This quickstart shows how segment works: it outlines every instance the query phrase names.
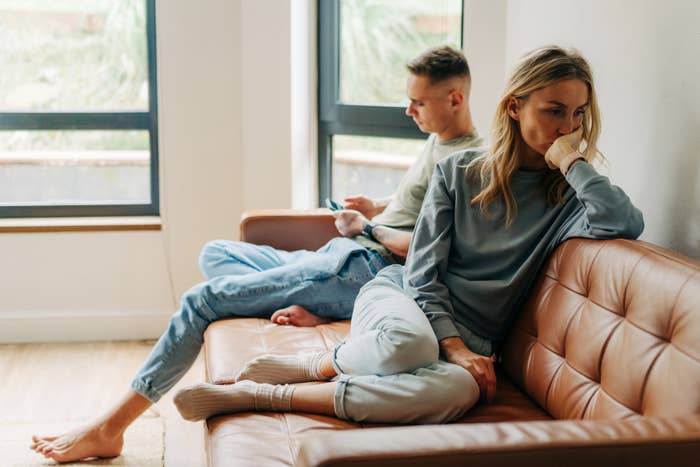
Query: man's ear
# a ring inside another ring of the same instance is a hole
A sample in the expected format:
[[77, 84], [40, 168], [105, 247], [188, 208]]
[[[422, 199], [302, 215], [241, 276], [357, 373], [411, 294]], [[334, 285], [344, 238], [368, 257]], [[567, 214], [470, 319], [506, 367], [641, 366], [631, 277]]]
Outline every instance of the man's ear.
[[520, 103], [518, 99], [511, 95], [508, 99], [506, 106], [506, 109], [510, 117], [519, 122], [519, 117]]
[[464, 102], [465, 98], [464, 93], [461, 92], [457, 90], [453, 90], [448, 96], [449, 100], [451, 106], [456, 108], [457, 107], [461, 106]]

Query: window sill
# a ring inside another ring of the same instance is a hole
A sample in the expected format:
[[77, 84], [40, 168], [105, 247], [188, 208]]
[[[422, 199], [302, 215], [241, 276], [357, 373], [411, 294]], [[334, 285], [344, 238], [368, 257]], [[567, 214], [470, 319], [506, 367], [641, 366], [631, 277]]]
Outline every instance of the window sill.
[[57, 232], [94, 232], [117, 231], [158, 231], [162, 229], [160, 217], [154, 216], [146, 217], [102, 217], [68, 218], [24, 218], [0, 219], [0, 233], [34, 233]]

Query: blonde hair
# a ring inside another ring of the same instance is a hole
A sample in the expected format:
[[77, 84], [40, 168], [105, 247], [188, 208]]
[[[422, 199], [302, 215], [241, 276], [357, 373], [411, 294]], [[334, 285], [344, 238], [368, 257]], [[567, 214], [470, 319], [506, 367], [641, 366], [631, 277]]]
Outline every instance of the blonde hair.
[[[571, 79], [580, 79], [587, 85], [589, 92], [589, 99], [582, 123], [585, 147], [581, 152], [588, 162], [594, 161], [598, 153], [596, 145], [600, 131], [600, 115], [590, 66], [577, 50], [552, 46], [548, 46], [534, 50], [523, 56], [513, 69], [506, 84], [506, 88], [496, 110], [492, 126], [490, 151], [474, 159], [467, 168], [468, 174], [478, 170], [481, 182], [481, 192], [472, 199], [471, 204], [479, 203], [482, 214], [488, 217], [490, 205], [500, 198], [503, 202], [506, 210], [505, 225], [509, 226], [517, 214], [517, 204], [512, 192], [510, 181], [513, 173], [518, 169], [520, 160], [520, 134], [518, 122], [511, 118], [507, 110], [510, 97], [525, 99], [533, 92], [560, 80]], [[547, 177], [545, 186], [547, 193], [547, 200], [551, 205], [563, 202], [563, 195], [567, 184], [560, 171], [552, 171]]]

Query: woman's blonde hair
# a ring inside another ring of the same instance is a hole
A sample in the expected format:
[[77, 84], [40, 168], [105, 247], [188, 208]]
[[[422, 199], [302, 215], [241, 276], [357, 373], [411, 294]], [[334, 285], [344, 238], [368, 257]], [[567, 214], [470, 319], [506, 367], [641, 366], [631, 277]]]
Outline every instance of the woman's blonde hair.
[[[598, 154], [596, 145], [600, 130], [600, 115], [590, 66], [577, 50], [552, 46], [548, 46], [534, 50], [523, 56], [513, 69], [506, 84], [506, 88], [496, 110], [491, 131], [490, 151], [474, 159], [468, 166], [467, 173], [478, 171], [481, 182], [481, 192], [472, 199], [472, 204], [479, 203], [481, 212], [488, 217], [490, 205], [499, 199], [503, 200], [506, 210], [505, 225], [509, 226], [517, 214], [517, 204], [512, 192], [510, 183], [512, 174], [519, 168], [521, 147], [519, 125], [508, 113], [508, 105], [511, 97], [522, 99], [526, 98], [533, 92], [560, 80], [571, 79], [580, 79], [587, 85], [589, 92], [589, 99], [582, 123], [585, 148], [581, 151], [587, 161], [592, 162]], [[566, 182], [560, 171], [552, 171], [547, 177], [545, 187], [547, 191], [547, 199], [550, 204], [562, 203]]]

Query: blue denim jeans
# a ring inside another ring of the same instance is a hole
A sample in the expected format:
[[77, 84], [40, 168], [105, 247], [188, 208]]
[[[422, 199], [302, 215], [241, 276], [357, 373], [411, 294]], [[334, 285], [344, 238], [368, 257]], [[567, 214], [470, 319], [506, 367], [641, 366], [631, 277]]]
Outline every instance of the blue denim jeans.
[[274, 311], [294, 304], [302, 306], [318, 316], [335, 319], [346, 319], [351, 316], [354, 301], [361, 287], [375, 276], [387, 264], [378, 253], [366, 249], [350, 239], [340, 237], [333, 239], [317, 251], [301, 251], [287, 252], [269, 247], [231, 241], [214, 241], [206, 245], [200, 257], [200, 265], [208, 280], [193, 287], [183, 295], [180, 310], [173, 315], [165, 332], [158, 341], [141, 369], [132, 382], [132, 388], [154, 403], [173, 386], [190, 367], [200, 351], [204, 332], [210, 323], [226, 317], [254, 317], [269, 318]]

